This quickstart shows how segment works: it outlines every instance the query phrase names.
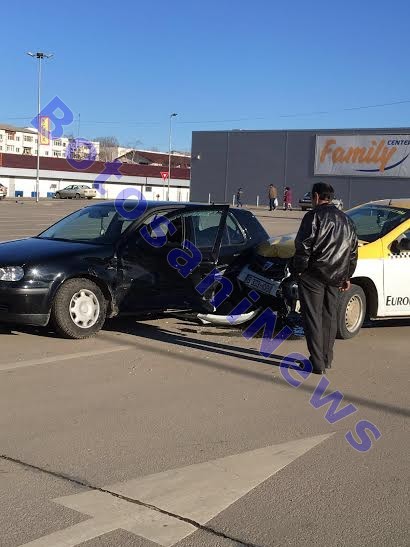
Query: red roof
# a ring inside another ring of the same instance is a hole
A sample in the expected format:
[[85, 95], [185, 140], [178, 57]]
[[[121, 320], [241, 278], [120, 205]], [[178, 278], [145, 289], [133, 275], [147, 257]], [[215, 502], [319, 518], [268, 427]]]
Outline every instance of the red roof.
[[[79, 169], [75, 167], [75, 161], [72, 160], [73, 165], [70, 164], [66, 158], [58, 158], [40, 157], [40, 169], [54, 171], [97, 173], [99, 174], [105, 171], [106, 164], [100, 161], [90, 162], [86, 169]], [[125, 176], [132, 176], [156, 178], [161, 178], [161, 172], [169, 170], [162, 166], [158, 166], [134, 164], [122, 163], [119, 169], [120, 173]], [[15, 154], [0, 154], [0, 167], [18, 168], [25, 169], [36, 169], [36, 156]], [[186, 168], [171, 168], [171, 178], [175, 179], [190, 180], [190, 170]], [[108, 163], [106, 172], [115, 174], [116, 168], [113, 163]]]

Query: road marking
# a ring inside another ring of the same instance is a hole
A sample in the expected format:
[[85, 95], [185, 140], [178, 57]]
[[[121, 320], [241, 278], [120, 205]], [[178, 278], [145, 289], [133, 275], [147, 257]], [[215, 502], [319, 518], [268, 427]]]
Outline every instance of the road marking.
[[[200, 525], [204, 525], [209, 521], [270, 477], [332, 435], [327, 434], [271, 446], [206, 462], [167, 471], [116, 484], [105, 489], [157, 508], [165, 512], [159, 511], [123, 500], [104, 492], [94, 490], [79, 494], [56, 498], [55, 502], [75, 511], [88, 515], [93, 518], [43, 537], [26, 544], [21, 547], [75, 547], [82, 543], [118, 529], [122, 529], [147, 539], [164, 547], [171, 547], [196, 531], [198, 527], [179, 518], [189, 519]], [[163, 513], [171, 513], [175, 516]]]
[[0, 364], [0, 371], [7, 371], [21, 368], [47, 364], [51, 364], [72, 359], [91, 357], [99, 355], [103, 355], [111, 353], [129, 350], [134, 348], [127, 346], [119, 346], [114, 348], [109, 348], [84, 352], [75, 353], [35, 359], [17, 362], [2, 364]]

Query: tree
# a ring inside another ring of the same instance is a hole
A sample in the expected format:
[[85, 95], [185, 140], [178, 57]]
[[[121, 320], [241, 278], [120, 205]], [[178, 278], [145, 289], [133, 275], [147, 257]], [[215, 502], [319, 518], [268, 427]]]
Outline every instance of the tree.
[[99, 157], [100, 161], [107, 162], [112, 162], [117, 157], [118, 153], [118, 149], [119, 143], [118, 139], [114, 136], [105, 136], [103, 137], [97, 137], [93, 140], [100, 142], [100, 148]]

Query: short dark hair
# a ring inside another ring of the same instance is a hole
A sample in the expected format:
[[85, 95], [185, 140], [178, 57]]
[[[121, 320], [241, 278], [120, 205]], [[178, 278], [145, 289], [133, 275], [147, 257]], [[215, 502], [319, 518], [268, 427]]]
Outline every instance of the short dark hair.
[[312, 190], [312, 198], [315, 193], [319, 194], [318, 195], [320, 200], [329, 201], [331, 201], [334, 197], [334, 189], [330, 184], [322, 182], [318, 182], [313, 185]]

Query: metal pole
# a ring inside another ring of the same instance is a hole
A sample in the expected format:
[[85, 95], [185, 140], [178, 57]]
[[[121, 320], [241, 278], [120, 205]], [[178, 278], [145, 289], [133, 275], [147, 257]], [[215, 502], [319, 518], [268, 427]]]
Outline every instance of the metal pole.
[[208, 204], [212, 203], [211, 202], [211, 193], [209, 193], [208, 198]]
[[51, 59], [53, 56], [53, 54], [40, 52], [32, 53], [34, 52], [26, 52], [30, 57], [38, 59], [38, 108], [37, 121], [38, 125], [37, 142], [37, 162], [36, 185], [36, 202], [39, 202], [39, 198], [40, 178], [39, 174], [40, 166], [40, 146], [41, 128], [40, 124], [41, 100], [41, 61], [44, 59]]
[[170, 201], [170, 188], [171, 168], [171, 156], [172, 136], [172, 115], [170, 116], [169, 125], [169, 148], [168, 169], [168, 186], [167, 201]]
[[170, 192], [171, 172], [171, 160], [172, 140], [172, 118], [177, 116], [177, 113], [173, 113], [170, 115], [169, 126], [169, 148], [168, 169], [168, 193], [167, 200], [170, 201]]
[[256, 202], [256, 206], [259, 207], [259, 195], [257, 195]]
[[36, 202], [39, 203], [39, 190], [40, 182], [39, 178], [40, 160], [40, 140], [41, 130], [40, 123], [41, 101], [41, 63], [42, 57], [38, 55], [38, 112], [37, 121], [38, 125], [37, 148], [37, 161], [36, 184]]

